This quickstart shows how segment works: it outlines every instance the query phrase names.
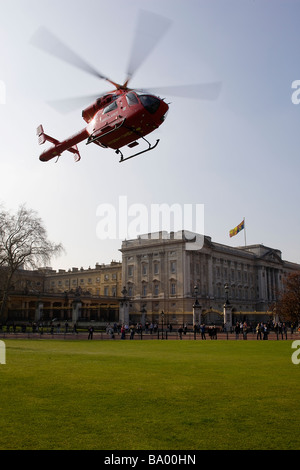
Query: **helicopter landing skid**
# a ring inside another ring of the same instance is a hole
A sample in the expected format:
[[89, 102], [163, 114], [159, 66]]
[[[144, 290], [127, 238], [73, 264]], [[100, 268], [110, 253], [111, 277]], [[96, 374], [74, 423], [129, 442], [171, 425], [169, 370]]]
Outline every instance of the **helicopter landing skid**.
[[124, 158], [123, 154], [120, 149], [118, 149], [116, 150], [116, 154], [120, 154], [121, 156], [119, 162], [120, 163], [121, 163], [127, 160], [135, 157], [142, 154], [154, 149], [155, 148], [156, 148], [160, 140], [158, 139], [155, 144], [151, 146], [151, 144], [143, 137], [142, 137], [145, 142], [147, 142], [148, 146], [148, 148], [135, 154]]

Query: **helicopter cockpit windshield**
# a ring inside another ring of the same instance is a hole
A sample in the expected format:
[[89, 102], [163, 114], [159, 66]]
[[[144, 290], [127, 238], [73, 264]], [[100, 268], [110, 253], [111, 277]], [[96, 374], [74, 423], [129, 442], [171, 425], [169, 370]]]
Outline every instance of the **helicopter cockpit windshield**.
[[139, 98], [141, 102], [147, 111], [152, 114], [155, 114], [158, 109], [160, 105], [160, 100], [157, 98], [153, 96], [149, 95], [139, 95]]
[[154, 114], [158, 109], [160, 105], [160, 100], [154, 96], [145, 94], [139, 94], [131, 92], [130, 92], [126, 94], [127, 103], [131, 106], [139, 103], [139, 100], [144, 107], [149, 113]]
[[131, 106], [139, 103], [139, 101], [136, 94], [132, 92], [130, 92], [126, 94], [126, 99], [129, 106]]

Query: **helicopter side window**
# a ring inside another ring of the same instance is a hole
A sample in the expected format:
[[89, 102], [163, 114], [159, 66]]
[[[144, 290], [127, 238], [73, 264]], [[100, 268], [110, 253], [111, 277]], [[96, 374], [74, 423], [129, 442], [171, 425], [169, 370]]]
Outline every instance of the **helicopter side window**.
[[103, 109], [103, 114], [105, 114], [114, 110], [115, 109], [117, 109], [118, 105], [117, 107], [117, 103], [118, 102], [114, 101], [111, 103]]
[[126, 99], [129, 106], [131, 106], [139, 103], [137, 96], [134, 93], [130, 92], [126, 94]]

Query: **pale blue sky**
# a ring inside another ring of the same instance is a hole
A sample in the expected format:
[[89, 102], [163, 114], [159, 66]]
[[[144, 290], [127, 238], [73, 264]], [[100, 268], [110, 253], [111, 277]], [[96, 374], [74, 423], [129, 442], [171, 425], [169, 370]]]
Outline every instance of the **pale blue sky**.
[[[0, 99], [0, 166], [1, 182], [0, 199], [8, 209], [15, 209], [23, 202], [37, 211], [45, 223], [50, 239], [65, 246], [66, 254], [51, 263], [56, 268], [86, 267], [120, 258], [121, 240], [104, 241], [97, 238], [97, 208], [102, 204], [112, 204], [118, 212], [119, 196], [127, 196], [128, 205], [141, 204], [150, 210], [152, 204], [205, 204], [205, 233], [215, 241], [233, 246], [244, 245], [244, 232], [231, 239], [228, 231], [246, 218], [247, 244], [261, 243], [281, 250], [285, 259], [300, 263], [299, 236], [300, 231], [299, 200], [300, 193], [299, 176], [300, 171], [299, 146], [300, 106], [292, 103], [292, 81], [300, 79], [299, 40], [300, 1], [287, 0], [117, 0], [110, 2], [99, 0], [9, 0], [0, 0], [0, 83], [5, 84], [5, 105]], [[45, 103], [49, 100], [100, 93], [110, 88], [106, 84], [30, 45], [30, 38], [41, 25], [45, 26], [102, 73], [119, 82], [125, 79], [137, 15], [140, 8], [164, 15], [172, 20], [172, 26], [161, 42], [136, 73], [131, 85], [144, 88], [149, 87], [218, 81], [222, 81], [222, 91], [218, 101], [208, 102], [180, 98], [166, 97], [171, 104], [167, 120], [150, 140], [162, 139], [153, 152], [121, 164], [113, 151], [79, 144], [82, 160], [75, 164], [72, 155], [63, 154], [58, 162], [41, 163], [38, 157], [43, 148], [38, 146], [35, 133], [37, 125], [43, 124], [45, 131], [59, 139], [68, 137], [84, 127], [80, 109], [67, 115], [60, 114]]]

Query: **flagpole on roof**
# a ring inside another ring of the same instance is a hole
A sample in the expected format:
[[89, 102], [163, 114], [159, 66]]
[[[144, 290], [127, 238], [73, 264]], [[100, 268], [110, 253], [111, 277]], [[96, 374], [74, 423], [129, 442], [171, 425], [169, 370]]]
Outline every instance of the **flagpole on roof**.
[[244, 222], [244, 234], [245, 248], [246, 246], [246, 229], [245, 218], [245, 216], [243, 220]]

